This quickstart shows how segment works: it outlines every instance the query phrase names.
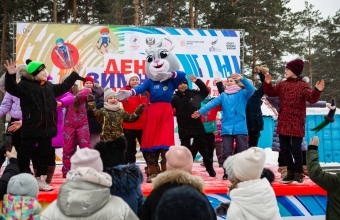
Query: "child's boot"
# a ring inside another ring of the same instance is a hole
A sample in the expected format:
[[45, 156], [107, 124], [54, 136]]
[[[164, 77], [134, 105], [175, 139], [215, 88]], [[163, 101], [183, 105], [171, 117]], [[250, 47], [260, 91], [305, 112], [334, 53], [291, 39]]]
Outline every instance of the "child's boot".
[[45, 175], [41, 175], [40, 177], [36, 177], [38, 183], [39, 189], [39, 191], [51, 191], [52, 189], [52, 187], [47, 184], [46, 181], [47, 176]]
[[294, 179], [292, 183], [293, 184], [303, 184], [304, 178], [304, 174], [302, 173], [295, 173], [294, 175]]
[[280, 182], [285, 184], [290, 183], [292, 183], [295, 177], [295, 175], [294, 171], [290, 170], [288, 170], [287, 174], [284, 178], [280, 180]]
[[167, 170], [166, 163], [161, 163], [161, 172], [165, 172]]
[[154, 166], [148, 166], [147, 179], [147, 183], [151, 183], [152, 182], [152, 178], [155, 178], [156, 177], [159, 172], [160, 174], [160, 169], [158, 165]]
[[282, 173], [281, 174], [281, 179], [285, 178], [287, 174], [287, 166], [282, 166], [278, 168], [278, 172]]

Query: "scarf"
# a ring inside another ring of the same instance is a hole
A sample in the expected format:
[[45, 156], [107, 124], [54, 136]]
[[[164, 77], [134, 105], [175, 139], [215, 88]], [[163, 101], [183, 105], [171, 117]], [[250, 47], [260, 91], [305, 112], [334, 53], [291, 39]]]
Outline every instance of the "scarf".
[[233, 94], [239, 92], [242, 88], [237, 85], [233, 85], [231, 86], [227, 86], [225, 90], [226, 93], [229, 94]]
[[104, 102], [104, 108], [108, 110], [114, 111], [118, 111], [120, 108], [120, 104], [118, 101], [116, 105], [112, 105], [106, 102]]

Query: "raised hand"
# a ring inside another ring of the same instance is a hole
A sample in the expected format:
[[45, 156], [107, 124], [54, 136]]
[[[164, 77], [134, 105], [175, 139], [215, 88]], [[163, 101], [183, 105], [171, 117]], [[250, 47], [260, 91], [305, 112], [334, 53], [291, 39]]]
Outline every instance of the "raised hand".
[[20, 66], [16, 67], [15, 62], [12, 61], [12, 59], [8, 60], [10, 61], [6, 60], [6, 63], [4, 65], [6, 68], [9, 74], [17, 74], [15, 73], [19, 70]]
[[132, 97], [132, 91], [128, 90], [120, 90], [117, 96], [116, 97], [117, 100], [121, 101], [130, 97], [131, 95]]
[[145, 107], [145, 104], [140, 104], [135, 111], [135, 114], [138, 115], [142, 114], [143, 111]]
[[325, 86], [324, 80], [323, 79], [319, 82], [318, 80], [315, 86], [319, 91], [323, 91]]
[[11, 152], [7, 151], [6, 152], [5, 156], [9, 159], [12, 158], [17, 158], [17, 152], [14, 146], [12, 146], [12, 148]]
[[200, 117], [200, 113], [197, 111], [195, 111], [191, 116], [191, 117], [196, 119], [196, 118]]
[[58, 107], [62, 106], [62, 102], [57, 101], [57, 107]]
[[197, 77], [192, 74], [187, 77], [189, 78], [191, 82], [195, 83], [197, 81]]
[[243, 76], [239, 74], [233, 73], [231, 76], [232, 79], [237, 80], [242, 80], [243, 78]]
[[82, 68], [81, 62], [79, 62], [73, 67], [75, 72], [79, 74]]
[[268, 84], [270, 84], [272, 80], [272, 76], [269, 74], [265, 74], [265, 82]]
[[318, 146], [319, 142], [319, 140], [318, 136], [314, 136], [313, 140], [311, 137], [310, 140], [310, 145], [313, 145]]

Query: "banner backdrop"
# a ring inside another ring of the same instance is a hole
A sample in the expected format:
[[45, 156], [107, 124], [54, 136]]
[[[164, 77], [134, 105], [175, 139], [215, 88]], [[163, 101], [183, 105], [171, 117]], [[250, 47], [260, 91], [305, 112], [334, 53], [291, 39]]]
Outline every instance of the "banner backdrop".
[[[146, 27], [112, 26], [68, 24], [28, 23], [17, 23], [16, 48], [16, 56], [17, 64], [24, 64], [26, 59], [39, 60], [45, 64], [48, 72], [52, 75], [55, 84], [60, 82], [63, 76], [72, 72], [72, 68], [77, 62], [81, 62], [84, 68], [80, 74], [84, 76], [89, 75], [94, 77], [95, 81], [103, 87], [110, 87], [117, 91], [126, 85], [124, 75], [133, 72], [139, 74], [142, 84], [147, 78], [145, 72], [146, 54], [145, 49], [165, 38], [169, 39], [176, 45], [173, 51], [179, 59], [181, 68], [188, 75], [193, 74], [204, 81], [208, 87], [211, 87], [212, 96], [219, 95], [213, 80], [215, 71], [222, 72], [222, 79], [233, 73], [240, 73], [240, 32], [232, 30], [217, 30], [162, 28]], [[193, 86], [189, 80], [189, 87]]]

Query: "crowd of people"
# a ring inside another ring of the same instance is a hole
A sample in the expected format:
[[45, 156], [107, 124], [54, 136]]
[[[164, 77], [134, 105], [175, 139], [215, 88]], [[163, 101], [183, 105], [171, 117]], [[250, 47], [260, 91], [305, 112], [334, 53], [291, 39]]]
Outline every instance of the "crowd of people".
[[[53, 84], [48, 77], [45, 65], [38, 61], [27, 60], [26, 65], [16, 66], [12, 60], [6, 62], [5, 66], [7, 70], [3, 77], [5, 98], [0, 107], [0, 114], [4, 115], [9, 112], [11, 117], [7, 131], [13, 135], [13, 149], [4, 153], [9, 162], [0, 180], [0, 194], [3, 198], [2, 219], [40, 219], [44, 220], [75, 219], [216, 219], [218, 215], [227, 215], [227, 219], [281, 219], [274, 192], [270, 184], [274, 180], [272, 172], [264, 167], [266, 155], [264, 150], [257, 146], [263, 124], [261, 109], [263, 95], [278, 96], [280, 104], [277, 131], [279, 135], [282, 159], [287, 163], [287, 174], [280, 181], [284, 183], [303, 184], [303, 177], [301, 143], [304, 136], [304, 127], [306, 115], [306, 101], [312, 103], [317, 102], [324, 87], [324, 81], [317, 82], [313, 91], [300, 77], [304, 64], [302, 60], [296, 59], [286, 64], [285, 80], [274, 86], [271, 82], [271, 76], [266, 66], [258, 66], [254, 70], [260, 76], [261, 84], [257, 90], [250, 80], [239, 74], [233, 74], [225, 81], [215, 78], [220, 95], [214, 98], [208, 95], [212, 92], [201, 80], [192, 75], [186, 79], [185, 73], [178, 71], [158, 74], [141, 85], [137, 73], [126, 74], [127, 87], [118, 94], [110, 88], [101, 88], [91, 76], [80, 77], [81, 64], [77, 64], [71, 74], [63, 78], [61, 83]], [[222, 203], [215, 211], [204, 195], [204, 183], [201, 177], [192, 176], [193, 162], [198, 152], [203, 156], [203, 163], [210, 177], [216, 176], [213, 164], [213, 155], [215, 147], [219, 168], [224, 169], [223, 179], [231, 182], [228, 193], [232, 201]], [[319, 165], [317, 151], [318, 139], [314, 138], [310, 143], [307, 155], [308, 172], [311, 179], [328, 191], [338, 193], [338, 177], [322, 171]], [[62, 164], [62, 173], [66, 181], [60, 188], [58, 198], [43, 211], [37, 199], [38, 191], [50, 191], [56, 166], [54, 156], [57, 147], [63, 147]], [[143, 174], [136, 162], [136, 138], [140, 144], [147, 165], [144, 171], [147, 176], [146, 182], [152, 183], [153, 189], [150, 195], [144, 200], [140, 185], [144, 182]], [[326, 216], [338, 216], [336, 196], [331, 195]], [[173, 146], [173, 119], [176, 115], [181, 146]], [[197, 90], [188, 88], [188, 80], [197, 85]], [[83, 81], [83, 90], [78, 88], [76, 80]], [[33, 173], [30, 166], [30, 159], [33, 164]], [[216, 117], [221, 110], [220, 118]]]

